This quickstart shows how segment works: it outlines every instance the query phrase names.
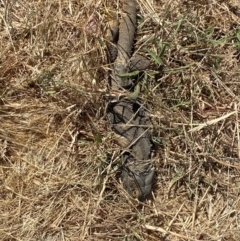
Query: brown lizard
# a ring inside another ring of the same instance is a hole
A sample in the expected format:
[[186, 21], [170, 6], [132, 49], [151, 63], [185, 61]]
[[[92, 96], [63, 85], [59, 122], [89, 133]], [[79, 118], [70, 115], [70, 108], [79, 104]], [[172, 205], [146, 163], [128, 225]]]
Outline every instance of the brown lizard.
[[[135, 100], [126, 98], [121, 98], [123, 99], [109, 101], [107, 105], [107, 115], [110, 123], [114, 131], [121, 136], [125, 137], [128, 141], [129, 145], [128, 151], [123, 154], [124, 159], [122, 171], [122, 180], [124, 188], [132, 197], [137, 198], [142, 201], [151, 193], [153, 180], [155, 171], [151, 158], [151, 148], [152, 148], [150, 131], [146, 123], [144, 107]], [[136, 30], [136, 26], [137, 4], [136, 0], [124, 0], [121, 17], [119, 22], [116, 14], [113, 14], [116, 20], [111, 22], [106, 36], [107, 40], [108, 54], [109, 59], [112, 64], [111, 86], [113, 90], [129, 89], [134, 86], [132, 79], [128, 77], [123, 76], [133, 70], [141, 70], [147, 68], [149, 61], [145, 57], [138, 55], [132, 56], [134, 41]]]

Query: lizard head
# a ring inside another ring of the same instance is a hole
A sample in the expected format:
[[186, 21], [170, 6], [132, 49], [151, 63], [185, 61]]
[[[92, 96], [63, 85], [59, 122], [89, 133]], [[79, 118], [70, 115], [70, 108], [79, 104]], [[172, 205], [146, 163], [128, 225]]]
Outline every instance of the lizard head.
[[152, 186], [155, 170], [151, 162], [152, 161], [147, 160], [141, 161], [134, 161], [132, 160], [127, 162], [122, 173], [122, 180], [124, 189], [128, 192], [131, 197], [136, 198], [140, 201], [144, 201], [146, 197], [150, 194], [152, 190]]

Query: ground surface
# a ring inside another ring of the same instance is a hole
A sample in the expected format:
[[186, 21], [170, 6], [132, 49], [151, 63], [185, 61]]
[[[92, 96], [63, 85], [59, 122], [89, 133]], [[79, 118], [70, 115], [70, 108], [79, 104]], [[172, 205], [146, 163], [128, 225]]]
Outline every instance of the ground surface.
[[59, 0], [45, 1], [41, 0], [23, 1], [3, 0], [0, 4], [0, 197], [0, 240], [9, 241], [52, 240], [156, 240], [173, 241], [177, 240], [228, 241], [240, 240], [240, 163], [239, 113], [240, 103], [240, 1], [203, 1], [140, 0], [139, 22], [136, 49], [150, 58], [152, 63], [149, 69], [145, 71], [145, 78], [142, 82], [141, 97], [146, 106], [152, 128], [154, 148], [153, 157], [157, 171], [152, 197], [143, 204], [131, 199], [122, 188], [119, 178], [119, 146], [104, 116], [104, 97], [107, 92], [106, 73], [108, 69], [106, 60], [104, 34], [109, 18], [108, 11], [122, 6], [116, 1], [87, 1]]

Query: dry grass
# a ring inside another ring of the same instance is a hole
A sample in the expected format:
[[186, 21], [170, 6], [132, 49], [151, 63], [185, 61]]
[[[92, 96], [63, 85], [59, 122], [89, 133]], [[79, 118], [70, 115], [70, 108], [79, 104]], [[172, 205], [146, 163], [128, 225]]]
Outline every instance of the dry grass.
[[[104, 117], [104, 97], [107, 89], [106, 72], [107, 68], [104, 47], [104, 35], [109, 9], [117, 7], [118, 3], [107, 1], [38, 0], [25, 1], [2, 0], [0, 4], [1, 27], [0, 32], [0, 102], [1, 106], [0, 143], [0, 239], [5, 241], [16, 240], [44, 240], [48, 241], [59, 240], [172, 240], [233, 241], [240, 240], [240, 139], [239, 135], [240, 81], [240, 5], [238, 0], [182, 1], [150, 1], [140, 0], [139, 29], [136, 48], [152, 57], [152, 67], [144, 73], [148, 78], [143, 82], [141, 96], [149, 110], [149, 116], [153, 126], [154, 158], [157, 172], [152, 199], [140, 204], [128, 197], [119, 182], [119, 148]], [[86, 26], [88, 19], [94, 21]]]

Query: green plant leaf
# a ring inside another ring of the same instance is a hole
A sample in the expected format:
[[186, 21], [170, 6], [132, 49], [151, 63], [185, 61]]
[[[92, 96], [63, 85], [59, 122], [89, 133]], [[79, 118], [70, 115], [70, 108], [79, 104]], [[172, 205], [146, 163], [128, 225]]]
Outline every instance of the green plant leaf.
[[134, 92], [129, 94], [129, 98], [133, 100], [137, 99], [139, 95], [140, 91], [140, 84], [137, 84], [134, 89]]
[[156, 53], [152, 51], [148, 51], [151, 56], [158, 65], [162, 65], [163, 63], [163, 62], [160, 57], [160, 56], [156, 54]]
[[137, 71], [130, 72], [121, 74], [118, 74], [119, 77], [128, 77], [137, 76], [135, 75], [139, 74], [140, 71], [137, 70]]
[[239, 43], [240, 43], [240, 32], [237, 32], [236, 35], [236, 37]]

